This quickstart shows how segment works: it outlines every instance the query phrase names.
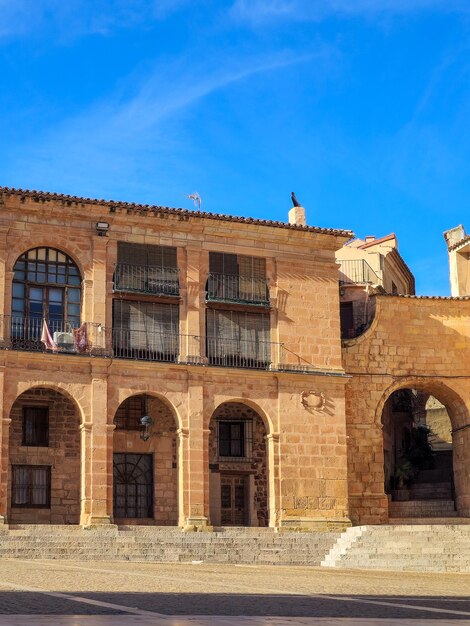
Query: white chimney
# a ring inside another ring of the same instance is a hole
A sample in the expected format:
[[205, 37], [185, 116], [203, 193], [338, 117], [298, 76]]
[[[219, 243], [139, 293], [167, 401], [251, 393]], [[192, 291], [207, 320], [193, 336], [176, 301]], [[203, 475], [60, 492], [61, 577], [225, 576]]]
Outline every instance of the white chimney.
[[366, 236], [365, 239], [365, 243], [369, 243], [373, 241], [375, 241], [376, 237], [374, 236]]
[[448, 248], [454, 245], [460, 241], [465, 238], [466, 234], [463, 225], [460, 225], [445, 232], [444, 233], [444, 237], [446, 241]]
[[295, 206], [289, 210], [288, 216], [288, 220], [289, 224], [294, 224], [300, 226], [306, 226], [306, 212], [304, 207], [299, 206]]

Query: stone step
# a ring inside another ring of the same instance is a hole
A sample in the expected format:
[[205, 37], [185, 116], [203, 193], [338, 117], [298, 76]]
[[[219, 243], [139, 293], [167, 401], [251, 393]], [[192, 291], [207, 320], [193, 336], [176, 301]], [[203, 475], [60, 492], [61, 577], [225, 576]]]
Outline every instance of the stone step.
[[389, 502], [389, 516], [394, 517], [456, 517], [455, 505], [453, 500], [414, 500], [410, 501]]
[[188, 562], [201, 560], [216, 563], [265, 563], [295, 565], [319, 565], [321, 560], [330, 549], [340, 534], [331, 532], [317, 533], [276, 532], [272, 529], [229, 530], [219, 529], [215, 532], [183, 532], [178, 528], [165, 527], [127, 526], [123, 528], [111, 527], [101, 527], [90, 529], [76, 527], [15, 525], [0, 532], [0, 558], [107, 560], [128, 560], [138, 562]]
[[453, 571], [470, 572], [470, 524], [431, 524], [423, 525], [364, 526], [349, 529], [340, 537], [322, 562], [322, 566], [356, 569], [370, 569], [424, 571]]

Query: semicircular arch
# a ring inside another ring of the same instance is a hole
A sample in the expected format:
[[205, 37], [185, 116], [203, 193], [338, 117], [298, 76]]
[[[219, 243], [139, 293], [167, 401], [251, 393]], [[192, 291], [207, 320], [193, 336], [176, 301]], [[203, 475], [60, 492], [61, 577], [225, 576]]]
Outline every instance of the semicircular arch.
[[428, 393], [433, 396], [447, 408], [453, 430], [465, 425], [470, 424], [470, 413], [465, 403], [459, 393], [441, 380], [432, 378], [426, 378], [410, 376], [394, 382], [385, 389], [376, 408], [375, 417], [374, 419], [375, 423], [381, 423], [384, 408], [387, 401], [393, 393], [402, 389], [414, 389]]
[[182, 428], [182, 420], [178, 411], [171, 401], [161, 393], [145, 390], [138, 390], [127, 395], [119, 401], [108, 407], [108, 412], [110, 424], [113, 424], [117, 411], [122, 404], [131, 398], [138, 396], [147, 396], [161, 401], [163, 405], [169, 409], [175, 422], [176, 427], [178, 430]]
[[30, 385], [22, 385], [19, 392], [14, 399], [4, 406], [5, 415], [10, 415], [13, 407], [18, 400], [25, 394], [38, 389], [42, 389], [54, 391], [62, 395], [70, 401], [74, 405], [78, 412], [80, 417], [80, 423], [83, 424], [85, 420], [85, 413], [81, 404], [70, 392], [64, 384], [58, 383], [37, 383]]
[[236, 397], [225, 400], [217, 405], [209, 417], [209, 425], [210, 422], [220, 409], [222, 407], [227, 404], [239, 404], [244, 405], [256, 412], [259, 416], [263, 422], [266, 431], [266, 435], [270, 435], [274, 432], [272, 420], [268, 415], [256, 402], [249, 400], [245, 398], [238, 398]]
[[8, 255], [7, 266], [8, 264], [9, 271], [14, 272], [15, 265], [20, 260], [22, 256], [26, 255], [31, 251], [44, 248], [56, 251], [68, 257], [75, 265], [77, 267], [80, 274], [81, 280], [83, 280], [88, 269], [86, 265], [83, 264], [82, 257], [78, 248], [66, 242], [61, 238], [48, 237], [43, 239], [35, 245], [31, 246], [26, 249], [21, 245], [13, 246]]

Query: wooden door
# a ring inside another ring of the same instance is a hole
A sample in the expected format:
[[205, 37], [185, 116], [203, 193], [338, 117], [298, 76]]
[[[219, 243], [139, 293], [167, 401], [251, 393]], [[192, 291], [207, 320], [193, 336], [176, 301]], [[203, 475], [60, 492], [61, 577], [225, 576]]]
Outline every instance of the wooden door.
[[245, 476], [227, 475], [221, 475], [221, 524], [225, 526], [243, 526], [247, 525], [247, 481]]

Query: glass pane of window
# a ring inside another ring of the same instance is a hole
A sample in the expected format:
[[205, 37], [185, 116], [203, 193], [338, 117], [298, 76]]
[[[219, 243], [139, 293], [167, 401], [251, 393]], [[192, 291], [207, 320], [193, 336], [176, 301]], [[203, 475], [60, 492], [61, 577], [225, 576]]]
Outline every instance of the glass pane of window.
[[49, 302], [52, 303], [62, 302], [63, 298], [63, 290], [59, 289], [49, 289]]
[[41, 248], [37, 249], [37, 259], [40, 260], [46, 260], [46, 248]]
[[71, 303], [71, 302], [76, 303], [80, 303], [80, 290], [72, 288], [68, 290], [68, 302]]
[[24, 285], [22, 284], [17, 283], [13, 283], [12, 288], [12, 292], [13, 296], [20, 297], [24, 297]]
[[49, 417], [47, 407], [25, 407], [23, 411], [23, 445], [28, 446], [48, 446], [48, 439]]
[[15, 313], [19, 313], [23, 314], [24, 312], [24, 307], [25, 303], [23, 299], [18, 299], [14, 298], [12, 301], [12, 311]]

